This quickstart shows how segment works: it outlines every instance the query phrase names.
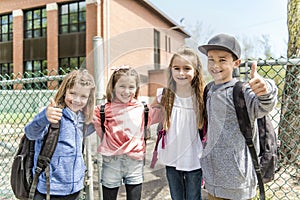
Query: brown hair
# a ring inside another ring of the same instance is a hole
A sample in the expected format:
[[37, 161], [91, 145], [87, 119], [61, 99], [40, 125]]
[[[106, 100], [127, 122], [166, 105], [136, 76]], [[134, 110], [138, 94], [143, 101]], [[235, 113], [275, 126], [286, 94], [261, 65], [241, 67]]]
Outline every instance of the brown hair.
[[202, 65], [200, 59], [198, 55], [195, 51], [188, 47], [183, 47], [176, 52], [172, 57], [169, 64], [168, 69], [168, 86], [164, 91], [162, 97], [161, 104], [165, 111], [165, 116], [164, 129], [169, 129], [171, 122], [171, 114], [173, 106], [175, 96], [176, 88], [176, 83], [172, 76], [172, 64], [175, 57], [179, 56], [184, 58], [190, 61], [195, 70], [195, 76], [191, 82], [191, 86], [194, 90], [193, 100], [194, 108], [196, 112], [198, 128], [201, 129], [204, 123], [204, 114], [203, 116], [204, 109], [204, 105], [203, 94], [205, 85], [205, 81], [202, 72]]
[[65, 102], [65, 96], [67, 89], [73, 88], [75, 84], [78, 84], [83, 87], [90, 89], [90, 93], [87, 104], [83, 109], [83, 111], [85, 118], [85, 123], [87, 124], [91, 122], [93, 117], [93, 112], [95, 104], [95, 84], [93, 76], [85, 69], [82, 69], [78, 70], [74, 70], [72, 71], [68, 74], [66, 76], [63, 80], [54, 98], [55, 103], [59, 106], [59, 107], [64, 108], [67, 106]]
[[106, 97], [108, 102], [112, 102], [112, 101], [114, 97], [114, 90], [115, 86], [119, 79], [123, 76], [132, 76], [135, 78], [136, 84], [136, 90], [134, 98], [137, 99], [139, 94], [140, 86], [140, 80], [139, 75], [136, 70], [131, 68], [127, 66], [121, 66], [121, 67], [114, 69], [114, 71], [109, 80], [106, 90]]

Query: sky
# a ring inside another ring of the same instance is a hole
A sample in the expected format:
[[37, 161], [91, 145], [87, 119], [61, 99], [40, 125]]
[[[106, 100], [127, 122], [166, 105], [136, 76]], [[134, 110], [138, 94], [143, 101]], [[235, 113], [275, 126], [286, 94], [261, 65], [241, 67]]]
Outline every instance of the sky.
[[[208, 39], [202, 42], [206, 43], [209, 38], [218, 33], [227, 33], [235, 36], [239, 39], [244, 37], [249, 38], [255, 44], [262, 35], [266, 35], [270, 38], [271, 52], [274, 58], [278, 58], [282, 56], [286, 57], [288, 37], [287, 20], [287, 0], [204, 0], [147, 0], [157, 8], [178, 24], [183, 26], [188, 33], [191, 33], [192, 28], [196, 26], [197, 23], [201, 23], [201, 27], [208, 30]], [[260, 56], [264, 52], [258, 52], [256, 56]], [[184, 21], [180, 22], [184, 17]]]

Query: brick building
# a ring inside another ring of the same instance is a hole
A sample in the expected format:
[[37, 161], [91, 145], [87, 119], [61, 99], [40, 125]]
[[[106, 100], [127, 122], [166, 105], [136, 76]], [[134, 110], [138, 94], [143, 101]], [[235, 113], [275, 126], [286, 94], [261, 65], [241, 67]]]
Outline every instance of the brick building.
[[47, 74], [52, 70], [65, 69], [85, 66], [92, 74], [98, 65], [94, 64], [95, 40], [96, 36], [101, 39], [101, 47], [103, 54], [101, 61], [104, 67], [103, 76], [106, 82], [110, 74], [109, 67], [124, 64], [133, 66], [139, 71], [145, 87], [142, 91], [142, 95], [153, 96], [155, 87], [150, 85], [164, 84], [163, 69], [168, 63], [172, 52], [184, 44], [184, 39], [189, 37], [188, 33], [161, 11], [146, 0], [87, 0], [83, 1], [63, 0], [0, 0], [0, 75], [22, 73], [40, 72]]

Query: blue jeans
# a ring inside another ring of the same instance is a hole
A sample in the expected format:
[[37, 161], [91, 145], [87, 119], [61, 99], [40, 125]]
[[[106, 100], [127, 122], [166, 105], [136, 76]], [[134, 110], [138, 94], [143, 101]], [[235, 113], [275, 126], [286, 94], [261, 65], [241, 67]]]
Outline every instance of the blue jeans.
[[172, 167], [166, 166], [166, 174], [169, 186], [172, 199], [173, 200], [202, 200], [201, 194], [202, 174], [202, 169], [199, 169], [191, 171], [179, 171], [174, 167]]

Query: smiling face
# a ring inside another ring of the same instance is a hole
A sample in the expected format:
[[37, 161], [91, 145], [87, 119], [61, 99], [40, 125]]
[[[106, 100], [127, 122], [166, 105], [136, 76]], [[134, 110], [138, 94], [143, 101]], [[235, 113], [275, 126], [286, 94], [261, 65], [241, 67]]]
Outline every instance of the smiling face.
[[137, 88], [136, 78], [133, 76], [129, 76], [123, 75], [125, 76], [121, 76], [116, 83], [114, 88], [115, 98], [120, 101], [124, 103], [128, 103], [135, 95]]
[[187, 86], [191, 87], [191, 83], [195, 75], [195, 70], [191, 62], [189, 62], [188, 57], [176, 56], [173, 60], [171, 65], [171, 69], [172, 77], [176, 83], [176, 86], [177, 88], [182, 86], [183, 87]]
[[232, 75], [233, 69], [238, 67], [240, 65], [241, 61], [240, 59], [234, 60], [233, 61], [233, 57], [231, 53], [223, 50], [209, 50], [208, 53], [208, 70], [209, 72], [212, 76], [216, 84], [219, 84], [227, 82], [231, 80], [232, 79]]
[[72, 88], [68, 88], [66, 91], [65, 98], [65, 102], [66, 106], [70, 108], [73, 112], [76, 112], [80, 110], [82, 111], [83, 109], [87, 104], [89, 97], [91, 89], [89, 87], [85, 87], [78, 84], [75, 84]]

